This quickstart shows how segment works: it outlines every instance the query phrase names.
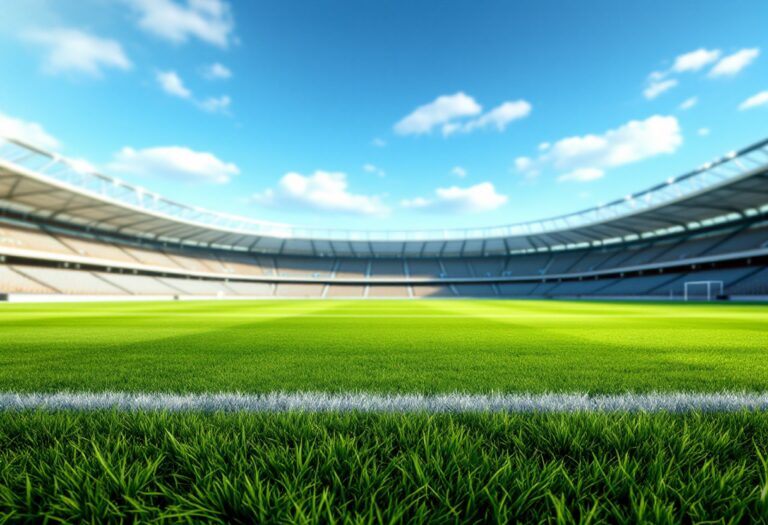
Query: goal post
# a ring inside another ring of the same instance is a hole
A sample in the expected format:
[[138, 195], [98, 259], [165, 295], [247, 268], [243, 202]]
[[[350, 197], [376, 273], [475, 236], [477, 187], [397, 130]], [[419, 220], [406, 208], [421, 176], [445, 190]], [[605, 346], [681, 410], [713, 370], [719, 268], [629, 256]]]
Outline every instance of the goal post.
[[684, 300], [689, 301], [694, 292], [701, 290], [703, 293], [706, 289], [706, 300], [709, 301], [713, 298], [724, 294], [724, 288], [723, 281], [715, 280], [709, 280], [705, 281], [688, 281], [684, 283]]

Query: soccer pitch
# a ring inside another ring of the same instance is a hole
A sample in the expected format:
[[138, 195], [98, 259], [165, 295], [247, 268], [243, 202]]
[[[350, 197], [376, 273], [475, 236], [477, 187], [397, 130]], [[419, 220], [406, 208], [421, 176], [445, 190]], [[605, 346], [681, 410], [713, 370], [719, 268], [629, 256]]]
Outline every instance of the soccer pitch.
[[593, 302], [454, 300], [404, 301], [291, 301], [234, 301], [3, 305], [0, 311], [0, 390], [7, 392], [107, 391], [195, 393], [218, 392], [263, 393], [267, 392], [472, 393], [528, 393], [561, 392], [590, 394], [663, 391], [763, 391], [768, 383], [768, 305], [603, 303]]
[[152, 399], [181, 394], [268, 395], [275, 392], [357, 396], [526, 395], [631, 396], [640, 394], [764, 396], [768, 382], [768, 305], [674, 304], [535, 301], [264, 301], [235, 301], [1, 305], [0, 314], [0, 460], [0, 523], [32, 522], [109, 523], [393, 523], [768, 523], [768, 416], [761, 410], [608, 411], [431, 413], [427, 411], [231, 411], [112, 408], [93, 410], [17, 405], [14, 400], [48, 394], [75, 397], [110, 392]]

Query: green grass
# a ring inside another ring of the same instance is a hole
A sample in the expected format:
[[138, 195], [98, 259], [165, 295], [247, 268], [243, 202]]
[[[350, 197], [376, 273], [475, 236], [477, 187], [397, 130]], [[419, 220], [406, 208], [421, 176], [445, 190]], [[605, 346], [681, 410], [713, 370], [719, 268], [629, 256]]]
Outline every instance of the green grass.
[[759, 413], [671, 415], [667, 414], [475, 415], [460, 416], [331, 414], [263, 414], [219, 415], [103, 412], [89, 413], [0, 412], [0, 522], [124, 523], [129, 522], [348, 523], [768, 523], [768, 417]]
[[[94, 411], [86, 413], [0, 410], [0, 523], [170, 523], [181, 522], [296, 523], [768, 523], [768, 415], [762, 412], [719, 414], [469, 414], [459, 415], [331, 413], [229, 414]], [[276, 390], [399, 392], [609, 392], [767, 390], [768, 307], [764, 305], [655, 304], [533, 301], [265, 301], [261, 302], [217, 302], [0, 305], [0, 391], [266, 392]]]
[[132, 303], [16, 305], [0, 305], [0, 391], [166, 391], [179, 392], [303, 390], [393, 392], [503, 392], [584, 391], [599, 393], [695, 390], [699, 391], [732, 390], [764, 391], [768, 383], [768, 305], [663, 304], [534, 301], [303, 301]]

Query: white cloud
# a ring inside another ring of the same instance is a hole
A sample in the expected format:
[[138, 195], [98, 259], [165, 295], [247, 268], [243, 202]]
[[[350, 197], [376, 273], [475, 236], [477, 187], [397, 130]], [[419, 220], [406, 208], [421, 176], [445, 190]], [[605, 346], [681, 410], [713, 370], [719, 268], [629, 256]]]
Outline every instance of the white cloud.
[[30, 42], [40, 45], [46, 49], [47, 54], [44, 60], [43, 67], [44, 71], [51, 74], [66, 73], [77, 73], [100, 77], [104, 68], [112, 68], [122, 70], [132, 69], [132, 65], [120, 43], [114, 40], [99, 37], [76, 29], [64, 28], [57, 29], [33, 30], [24, 33], [23, 38]]
[[587, 182], [599, 179], [603, 177], [605, 173], [603, 170], [595, 168], [580, 168], [559, 176], [557, 180], [561, 182]]
[[226, 113], [231, 103], [230, 97], [226, 95], [218, 97], [210, 97], [200, 102], [200, 107], [206, 111], [213, 113]]
[[386, 141], [380, 138], [374, 138], [371, 142], [372, 145], [378, 147], [385, 147], [387, 143], [386, 142]]
[[293, 172], [285, 174], [280, 180], [276, 189], [268, 189], [261, 193], [254, 194], [250, 200], [255, 203], [275, 207], [290, 207], [308, 210], [344, 213], [357, 215], [382, 216], [388, 214], [390, 210], [381, 202], [380, 197], [357, 194], [353, 194], [348, 191], [347, 175], [340, 172], [328, 172], [319, 170], [308, 176]]
[[471, 132], [477, 129], [494, 128], [499, 131], [503, 131], [507, 126], [512, 121], [524, 118], [530, 114], [532, 107], [530, 103], [524, 100], [518, 100], [505, 102], [480, 116], [463, 124], [448, 123], [443, 126], [443, 134], [448, 135], [458, 131], [465, 132]]
[[759, 48], [750, 48], [748, 49], [743, 49], [737, 52], [722, 58], [710, 71], [708, 76], [712, 77], [732, 76], [735, 75], [748, 66], [759, 56], [760, 52]]
[[721, 51], [718, 49], [709, 50], [702, 48], [677, 56], [671, 70], [679, 73], [684, 72], [692, 72], [697, 71], [709, 64], [716, 61], [721, 55]]
[[159, 71], [156, 75], [156, 79], [163, 91], [172, 96], [188, 100], [203, 110], [212, 113], [217, 113], [228, 114], [228, 110], [231, 104], [231, 98], [226, 95], [215, 97], [208, 97], [202, 100], [195, 99], [191, 90], [187, 88], [180, 76], [174, 71]]
[[655, 98], [678, 85], [678, 81], [675, 79], [667, 79], [669, 80], [653, 81], [646, 87], [643, 93], [644, 97], [650, 100]]
[[497, 107], [486, 113], [479, 118], [467, 124], [470, 129], [475, 128], [484, 128], [490, 126], [495, 127], [498, 131], [503, 131], [510, 122], [523, 118], [529, 115], [532, 109], [531, 104], [524, 100], [505, 102]]
[[227, 79], [231, 78], [232, 74], [231, 70], [222, 64], [217, 62], [210, 65], [204, 68], [203, 73], [206, 79], [215, 80], [220, 80]]
[[465, 188], [454, 186], [446, 188], [437, 188], [432, 198], [417, 197], [412, 199], [405, 199], [401, 201], [401, 207], [448, 213], [476, 213], [494, 210], [508, 202], [508, 196], [497, 193], [493, 183], [485, 182]]
[[230, 5], [222, 0], [188, 0], [180, 2], [173, 0], [126, 0], [139, 14], [139, 26], [144, 30], [159, 37], [174, 43], [183, 43], [192, 38], [196, 38], [202, 41], [225, 49], [231, 42], [234, 23]]
[[704, 127], [697, 129], [697, 134], [700, 136], [708, 136], [710, 133], [710, 129], [705, 127]]
[[519, 157], [515, 163], [518, 170], [524, 173], [538, 173], [542, 168], [550, 167], [560, 171], [573, 172], [584, 169], [603, 170], [632, 163], [662, 154], [669, 154], [675, 152], [683, 141], [679, 124], [675, 117], [655, 115], [641, 121], [633, 120], [615, 129], [609, 130], [600, 135], [592, 134], [568, 137], [555, 142], [535, 160], [527, 157]]
[[451, 171], [452, 174], [460, 178], [464, 178], [466, 177], [468, 173], [466, 169], [460, 166], [455, 166]]
[[698, 97], [694, 96], [687, 99], [679, 105], [679, 109], [682, 110], [687, 110], [692, 108], [698, 104]]
[[175, 71], [159, 71], [156, 75], [156, 79], [161, 88], [168, 94], [185, 99], [191, 98], [192, 94], [190, 90], [185, 86], [182, 80]]
[[363, 169], [365, 172], [375, 174], [380, 177], [385, 177], [386, 174], [385, 171], [372, 164], [368, 163], [363, 166]]
[[754, 95], [750, 97], [743, 102], [739, 106], [739, 110], [745, 110], [750, 109], [755, 107], [768, 105], [768, 90], [765, 90]]
[[42, 125], [35, 122], [29, 122], [24, 120], [0, 113], [0, 136], [11, 138], [26, 142], [44, 149], [53, 150], [57, 150], [61, 148], [59, 140], [54, 137], [45, 130]]
[[520, 171], [528, 171], [532, 166], [534, 161], [529, 157], [522, 156], [515, 159], [515, 167]]
[[569, 137], [556, 142], [546, 155], [551, 159], [556, 167], [587, 167], [592, 166], [613, 167], [631, 163], [663, 153], [672, 153], [683, 143], [678, 121], [675, 117], [656, 115], [642, 121], [631, 121], [618, 128], [606, 131], [603, 135], [589, 135]]
[[[534, 159], [526, 156], [522, 156], [515, 159], [514, 164], [515, 170], [523, 174], [524, 176], [524, 182], [528, 183], [532, 182], [539, 177], [540, 173], [537, 163]], [[543, 150], [539, 147], [539, 151], [546, 151], [547, 147]]]
[[[456, 133], [469, 133], [479, 129], [494, 128], [498, 131], [504, 131], [510, 122], [523, 118], [529, 115], [532, 109], [531, 104], [525, 100], [507, 101], [485, 113], [482, 113], [482, 106], [471, 97], [462, 92], [451, 95], [442, 95], [429, 104], [421, 106], [395, 124], [394, 131], [401, 135], [430, 133], [435, 127], [440, 127], [442, 134], [446, 136]], [[472, 120], [468, 118], [478, 116]]]
[[548, 150], [551, 146], [552, 145], [548, 142], [543, 142], [538, 145], [538, 150], [542, 152]]
[[444, 123], [441, 129], [444, 136], [447, 136], [457, 132], [462, 129], [462, 125], [456, 122], [449, 122], [445, 124]]
[[[756, 59], [760, 52], [758, 48], [744, 49], [723, 58], [722, 53], [719, 49], [700, 48], [693, 51], [679, 55], [675, 59], [673, 64], [669, 69], [661, 71], [654, 71], [647, 77], [647, 85], [643, 92], [644, 97], [650, 100], [655, 98], [678, 85], [678, 79], [670, 78], [676, 74], [699, 71], [711, 64], [715, 64], [708, 73], [709, 77], [731, 76], [736, 74], [746, 67]], [[697, 103], [697, 97], [691, 97], [680, 106], [681, 110], [689, 109]]]
[[445, 95], [438, 97], [432, 102], [419, 107], [395, 124], [394, 129], [396, 133], [401, 135], [422, 134], [430, 133], [437, 126], [446, 124], [455, 119], [479, 114], [482, 110], [481, 106], [471, 97], [462, 92], [451, 95]]
[[175, 146], [156, 147], [137, 150], [130, 147], [125, 147], [117, 153], [108, 167], [111, 171], [146, 177], [163, 177], [175, 180], [189, 182], [201, 182], [221, 184], [229, 182], [233, 176], [239, 174], [240, 170], [235, 164], [222, 161], [212, 154], [207, 152], [198, 152], [185, 147]]
[[432, 205], [432, 201], [423, 197], [417, 197], [410, 199], [402, 199], [400, 202], [401, 206], [405, 208], [411, 208], [415, 209], [422, 208], [426, 208]]

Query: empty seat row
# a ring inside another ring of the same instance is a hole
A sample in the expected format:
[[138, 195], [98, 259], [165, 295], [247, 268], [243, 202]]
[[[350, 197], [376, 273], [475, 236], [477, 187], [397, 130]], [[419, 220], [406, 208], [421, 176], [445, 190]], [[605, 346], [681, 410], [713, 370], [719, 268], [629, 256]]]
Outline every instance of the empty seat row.
[[680, 297], [685, 291], [686, 283], [699, 282], [713, 282], [712, 293], [720, 293], [719, 282], [723, 283], [723, 293], [733, 295], [768, 294], [768, 269], [764, 266], [704, 270], [685, 273], [665, 273], [625, 278], [570, 280], [541, 282], [461, 283], [447, 285], [420, 284], [364, 285], [354, 284], [241, 282], [100, 272], [37, 266], [0, 264], [0, 293], [41, 294], [122, 295], [193, 296], [234, 296], [304, 298], [342, 298], [475, 297], [482, 298], [505, 297], [613, 297], [646, 296]]
[[618, 269], [704, 256], [746, 251], [768, 247], [768, 224], [717, 233], [705, 233], [685, 238], [650, 240], [628, 245], [607, 246], [602, 248], [482, 257], [337, 258], [260, 255], [235, 251], [161, 248], [153, 249], [148, 246], [109, 242], [90, 234], [79, 237], [49, 230], [2, 223], [0, 227], [0, 249], [9, 248], [63, 255], [87, 257], [104, 260], [104, 266], [112, 266], [106, 261], [173, 269], [178, 272], [223, 274], [227, 275], [295, 277], [319, 279], [405, 279], [478, 278], [550, 276]]

